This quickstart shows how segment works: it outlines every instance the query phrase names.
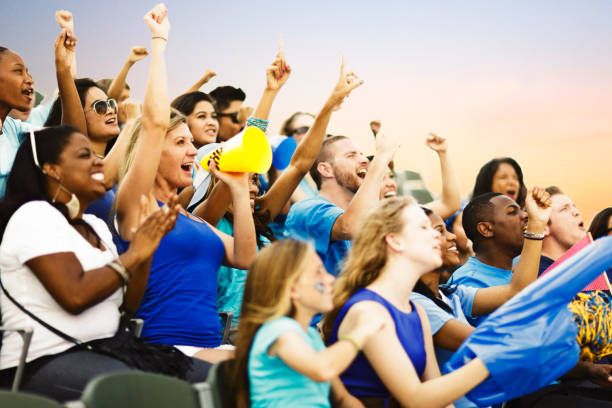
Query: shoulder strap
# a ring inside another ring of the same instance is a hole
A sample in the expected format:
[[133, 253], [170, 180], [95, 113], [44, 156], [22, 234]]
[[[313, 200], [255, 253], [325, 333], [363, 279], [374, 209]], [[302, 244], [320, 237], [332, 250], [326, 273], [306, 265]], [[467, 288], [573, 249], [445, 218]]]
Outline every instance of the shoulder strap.
[[10, 295], [6, 289], [3, 285], [1, 279], [1, 273], [0, 276], [0, 286], [2, 290], [10, 301], [14, 303], [18, 308], [40, 324], [47, 329], [65, 340], [80, 346], [83, 342], [65, 333], [45, 322], [26, 309]]

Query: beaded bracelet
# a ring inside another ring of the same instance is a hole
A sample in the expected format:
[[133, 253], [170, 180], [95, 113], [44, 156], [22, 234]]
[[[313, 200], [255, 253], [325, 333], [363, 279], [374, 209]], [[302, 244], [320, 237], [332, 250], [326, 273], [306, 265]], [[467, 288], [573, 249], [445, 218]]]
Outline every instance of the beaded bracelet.
[[543, 240], [545, 237], [545, 233], [532, 233], [525, 231], [523, 234], [524, 238], [532, 240]]
[[361, 351], [361, 348], [358, 342], [353, 336], [349, 335], [343, 335], [337, 338], [340, 341], [347, 341], [353, 345], [358, 353]]
[[131, 279], [131, 276], [128, 270], [121, 262], [118, 258], [106, 264], [107, 267], [109, 267], [115, 271], [120, 277], [125, 285], [128, 285]]
[[267, 131], [268, 123], [270, 123], [266, 120], [251, 117], [247, 119], [246, 127], [253, 126], [254, 126], [260, 129], [265, 133]]

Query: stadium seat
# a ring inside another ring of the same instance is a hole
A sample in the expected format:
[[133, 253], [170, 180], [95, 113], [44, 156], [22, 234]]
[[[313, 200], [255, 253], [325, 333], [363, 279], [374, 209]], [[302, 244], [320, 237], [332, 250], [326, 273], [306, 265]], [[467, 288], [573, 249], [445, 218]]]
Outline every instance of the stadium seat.
[[0, 390], [0, 407], [4, 407], [9, 408], [9, 407], [30, 408], [63, 408], [63, 405], [51, 399], [36, 395], [19, 392]]
[[91, 381], [86, 387], [81, 398], [82, 402], [89, 408], [160, 408], [164, 407], [200, 408], [198, 391], [187, 382], [171, 377], [155, 374], [136, 371], [128, 371], [99, 376]]
[[207, 382], [210, 386], [210, 390], [211, 390], [215, 408], [229, 408], [235, 406], [235, 396], [233, 391], [228, 386], [229, 382], [227, 380], [229, 375], [227, 372], [229, 368], [229, 364], [231, 360], [225, 360], [211, 367], [208, 373]]

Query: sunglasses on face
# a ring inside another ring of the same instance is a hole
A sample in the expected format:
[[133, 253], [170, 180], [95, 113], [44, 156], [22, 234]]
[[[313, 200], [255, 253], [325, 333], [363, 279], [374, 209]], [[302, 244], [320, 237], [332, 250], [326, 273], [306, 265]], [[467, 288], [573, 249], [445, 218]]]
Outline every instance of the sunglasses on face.
[[117, 103], [114, 99], [110, 98], [106, 100], [98, 100], [92, 103], [92, 109], [89, 110], [95, 110], [96, 113], [100, 115], [104, 115], [107, 113], [108, 109], [112, 109], [116, 114], [118, 108]]
[[240, 123], [238, 119], [239, 112], [233, 112], [231, 113], [217, 113], [217, 115], [219, 118], [224, 117], [229, 117], [234, 124], [238, 124]]
[[308, 132], [310, 128], [311, 127], [304, 126], [302, 127], [300, 127], [292, 131], [291, 135], [302, 135]]

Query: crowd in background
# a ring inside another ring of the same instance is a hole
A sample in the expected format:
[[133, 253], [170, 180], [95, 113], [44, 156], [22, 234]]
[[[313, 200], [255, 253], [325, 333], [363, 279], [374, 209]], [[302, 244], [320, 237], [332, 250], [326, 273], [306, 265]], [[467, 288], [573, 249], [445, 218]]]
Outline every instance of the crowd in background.
[[[442, 189], [438, 199], [426, 200], [399, 189], [393, 158], [400, 147], [399, 135], [387, 134], [378, 120], [371, 123], [377, 151], [367, 158], [350, 136], [326, 133], [332, 115], [364, 82], [341, 61], [338, 80], [317, 114], [298, 111], [283, 123], [280, 131], [297, 145], [286, 168], [259, 173], [222, 171], [219, 156], [250, 129], [266, 132], [274, 101], [293, 72], [281, 47], [265, 73], [262, 94], [255, 109], [243, 105], [247, 94], [236, 85], [219, 86], [207, 94], [199, 89], [216, 75], [210, 69], [188, 91], [170, 99], [165, 57], [170, 25], [166, 7], [160, 3], [143, 17], [152, 37], [150, 47], [133, 47], [120, 72], [112, 79], [91, 79], [76, 70], [77, 35], [70, 12], [57, 11], [60, 32], [54, 44], [58, 97], [40, 104], [27, 64], [15, 50], [0, 46], [0, 296], [2, 326], [35, 328], [21, 389], [64, 401], [78, 398], [88, 381], [103, 373], [135, 369], [161, 373], [193, 382], [204, 381], [211, 365], [221, 363], [231, 381], [229, 393], [235, 406], [295, 406], [390, 407], [477, 406], [464, 395], [491, 375], [486, 363], [476, 357], [457, 370], [443, 375], [445, 363], [486, 317], [531, 284], [579, 241], [612, 235], [612, 207], [601, 210], [587, 226], [571, 198], [556, 186], [526, 186], [520, 165], [510, 157], [495, 158], [482, 166], [469, 199], [462, 201], [451, 148], [445, 137], [430, 133], [423, 142], [439, 158]], [[587, 381], [602, 387], [612, 387], [612, 367], [601, 354], [596, 361], [579, 360], [561, 380]], [[0, 387], [10, 388], [22, 344], [16, 332], [4, 332], [0, 352]], [[150, 65], [143, 104], [131, 102], [127, 79], [131, 67], [147, 57]], [[141, 338], [121, 334], [131, 316], [145, 321]], [[533, 339], [534, 343], [547, 348], [546, 339]]]

